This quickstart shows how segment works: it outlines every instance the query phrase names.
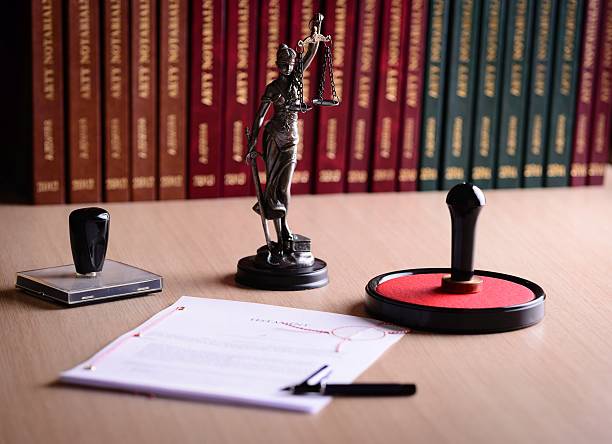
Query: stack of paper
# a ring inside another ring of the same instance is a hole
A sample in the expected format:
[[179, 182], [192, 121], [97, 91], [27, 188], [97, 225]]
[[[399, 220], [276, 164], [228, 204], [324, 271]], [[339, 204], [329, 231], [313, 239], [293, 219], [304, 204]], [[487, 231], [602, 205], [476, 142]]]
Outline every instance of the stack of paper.
[[251, 303], [189, 297], [185, 296], [138, 327], [120, 337], [85, 362], [61, 374], [61, 380], [71, 383], [158, 394], [164, 396], [250, 404], [315, 413], [329, 402], [330, 398], [316, 395], [296, 396], [282, 390], [285, 386], [295, 385], [326, 364], [333, 370], [327, 382], [350, 383], [405, 333], [402, 329], [379, 321], [352, 316]]

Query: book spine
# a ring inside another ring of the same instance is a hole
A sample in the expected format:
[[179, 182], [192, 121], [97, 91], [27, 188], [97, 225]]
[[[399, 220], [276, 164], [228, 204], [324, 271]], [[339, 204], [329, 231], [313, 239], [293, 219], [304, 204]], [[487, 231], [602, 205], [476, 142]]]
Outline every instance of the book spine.
[[[351, 90], [353, 75], [353, 64], [357, 2], [353, 0], [339, 0], [335, 2], [326, 2], [322, 30], [323, 34], [332, 36], [332, 45], [333, 71], [335, 86], [340, 102], [339, 106], [329, 107], [320, 107], [317, 148], [315, 193], [338, 193], [344, 190], [348, 129], [350, 120]], [[320, 60], [324, 59], [325, 44], [321, 43], [318, 56]], [[316, 81], [311, 87], [313, 96], [317, 96]], [[320, 66], [320, 75], [327, 75], [322, 66]]]
[[479, 69], [476, 92], [476, 113], [474, 119], [474, 125], [471, 174], [471, 182], [482, 189], [493, 188], [494, 184], [493, 173], [494, 169], [499, 125], [502, 81], [503, 77], [503, 61], [505, 48], [506, 35], [505, 28], [506, 23], [507, 3], [502, 0], [483, 0], [481, 43], [479, 53]]
[[375, 131], [372, 158], [371, 192], [383, 192], [395, 190], [399, 146], [402, 102], [401, 87], [403, 83], [403, 64], [406, 42], [405, 34], [408, 29], [404, 24], [408, 23], [407, 16], [408, 9], [402, 0], [387, 0], [383, 2], [382, 18], [384, 25], [381, 30], [379, 52], [380, 52], [376, 106]]
[[97, 202], [101, 200], [101, 161], [100, 100], [100, 62], [99, 3], [94, 0], [69, 0], [68, 5], [68, 86], [69, 108], [69, 145], [70, 149], [69, 166], [69, 195], [71, 203]]
[[554, 58], [554, 48], [556, 32], [556, 21], [558, 6], [558, 0], [536, 0], [536, 8], [534, 30], [534, 44], [532, 57], [531, 78], [531, 86], [529, 100], [529, 113], [528, 117], [525, 158], [523, 170], [523, 186], [527, 188], [534, 187], [539, 187], [543, 185], [545, 154], [545, 147], [547, 146], [550, 108], [550, 98], [552, 86], [552, 78]]
[[189, 198], [205, 198], [221, 196], [222, 170], [224, 87], [225, 27], [226, 0], [197, 0], [192, 3], [191, 52], [191, 63], [189, 151]]
[[[314, 187], [314, 151], [316, 146], [318, 111], [316, 107], [306, 113], [298, 113], [298, 131], [299, 139], [297, 149], [297, 158], [298, 162], [292, 178], [292, 193], [297, 194], [311, 193]], [[315, 0], [291, 0], [290, 41], [289, 46], [295, 47], [297, 41], [309, 35], [310, 31], [309, 23], [315, 13], [322, 11], [320, 2]], [[303, 74], [303, 87], [304, 101], [307, 102], [312, 98], [316, 88], [318, 65], [316, 57], [308, 69]]]
[[157, 156], [157, 25], [157, 0], [132, 0], [131, 9], [132, 77], [131, 118], [132, 154], [131, 158], [132, 172], [131, 188], [132, 194], [132, 200], [156, 200]]
[[352, 98], [352, 115], [349, 127], [350, 140], [347, 157], [346, 192], [366, 192], [368, 188], [369, 176], [369, 166], [374, 118], [374, 100], [376, 89], [376, 57], [377, 49], [376, 44], [379, 37], [379, 26], [380, 2], [373, 0], [366, 0], [359, 3], [355, 57], [355, 76], [353, 86], [355, 93]]
[[451, 42], [449, 46], [449, 71], [444, 138], [444, 146], [442, 166], [443, 175], [441, 179], [441, 188], [446, 190], [466, 180], [468, 176], [472, 136], [473, 106], [475, 97], [476, 77], [480, 22], [481, 4], [480, 0], [466, 0], [459, 2], [454, 2], [452, 8], [452, 25]]
[[228, 0], [227, 4], [226, 57], [226, 92], [224, 158], [223, 182], [222, 191], [223, 196], [244, 196], [249, 195], [252, 180], [250, 176], [250, 169], [245, 160], [247, 146], [245, 133], [245, 129], [251, 127], [255, 110], [256, 72], [256, 38], [251, 38], [251, 30], [256, 29], [257, 21], [258, 2], [254, 0]]
[[186, 173], [186, 129], [187, 59], [187, 44], [188, 34], [187, 30], [188, 6], [188, 0], [160, 0], [159, 77], [159, 200], [184, 199], [186, 195], [185, 177]]
[[579, 66], [579, 79], [571, 165], [570, 172], [570, 186], [585, 186], [587, 181], [587, 165], [591, 142], [590, 131], [593, 114], [595, 75], [598, 62], [598, 44], [603, 16], [603, 0], [588, 0], [586, 7], [583, 40], [582, 38], [581, 60]]
[[546, 186], [567, 186], [569, 182], [569, 173], [574, 126], [578, 78], [578, 65], [580, 58], [580, 50], [581, 44], [584, 4], [583, 0], [562, 0], [560, 4], [557, 41], [555, 51], [555, 65], [551, 103], [551, 110], [545, 183]]
[[527, 103], [529, 87], [529, 70], [531, 54], [534, 8], [534, 0], [512, 0], [509, 4], [507, 19], [507, 49], [504, 56], [504, 74], [498, 148], [498, 156], [496, 182], [497, 188], [515, 188], [521, 185], [527, 114]]
[[419, 178], [419, 189], [425, 191], [438, 189], [438, 174], [440, 163], [443, 135], [443, 122], [445, 103], [448, 40], [450, 21], [450, 0], [431, 0], [428, 16], [429, 26], [427, 40], [427, 61], [425, 73], [425, 89], [423, 103], [423, 119], [421, 131], [422, 149], [420, 155]]
[[[259, 37], [257, 72], [257, 87], [254, 101], [255, 109], [257, 109], [261, 98], [264, 94], [266, 86], [278, 77], [279, 73], [276, 63], [276, 54], [280, 45], [287, 42], [287, 38], [288, 30], [287, 23], [289, 15], [287, 0], [264, 0], [260, 3], [259, 22]], [[266, 182], [265, 164], [263, 159], [260, 155], [257, 159], [260, 182], [263, 186]], [[270, 117], [271, 110], [267, 114], [266, 122]], [[291, 189], [295, 194], [295, 186]], [[255, 193], [254, 186], [251, 194]]]
[[592, 125], [590, 133], [592, 140], [589, 156], [588, 176], [587, 181], [588, 185], [603, 185], [606, 164], [608, 160], [609, 146], [611, 142], [612, 96], [612, 2], [606, 1], [604, 5], [604, 19], [601, 30], [599, 63], [597, 71], [597, 83]]
[[109, 202], [126, 201], [130, 200], [129, 171], [130, 156], [129, 81], [129, 0], [109, 0], [104, 3], [104, 41], [104, 162], [104, 199]]
[[405, 91], [403, 109], [403, 127], [398, 176], [398, 191], [415, 191], [417, 187], [418, 168], [421, 137], [422, 108], [423, 100], [425, 55], [427, 35], [427, 26], [428, 2], [424, 0], [413, 0], [409, 6], [410, 10], [408, 42], [408, 56], [405, 71]]
[[64, 164], [64, 132], [63, 93], [64, 85], [62, 75], [63, 59], [62, 36], [62, 0], [44, 1], [32, 0], [31, 5], [32, 57], [32, 102], [33, 108], [32, 123], [33, 141], [32, 145], [33, 155], [33, 200], [35, 204], [57, 204], [65, 202]]

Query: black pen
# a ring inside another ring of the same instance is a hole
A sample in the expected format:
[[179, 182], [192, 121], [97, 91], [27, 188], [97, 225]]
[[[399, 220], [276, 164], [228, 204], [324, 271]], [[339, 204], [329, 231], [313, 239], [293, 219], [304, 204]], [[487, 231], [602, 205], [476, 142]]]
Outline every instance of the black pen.
[[372, 397], [383, 396], [408, 396], [416, 394], [416, 384], [380, 383], [368, 383], [346, 384], [326, 384], [319, 383], [315, 384], [301, 384], [283, 389], [289, 391], [294, 395], [302, 395], [310, 393], [314, 393], [326, 396], [368, 396]]
[[328, 365], [323, 365], [322, 367], [309, 376], [302, 382], [298, 385], [285, 387], [282, 391], [288, 391], [294, 395], [303, 395], [311, 393], [327, 396], [368, 396], [372, 397], [383, 396], [410, 396], [416, 394], [416, 384], [380, 383], [333, 384], [328, 384], [324, 382], [331, 373], [330, 370], [324, 377], [320, 378], [318, 383], [312, 384], [308, 382], [318, 377], [324, 370], [330, 369]]

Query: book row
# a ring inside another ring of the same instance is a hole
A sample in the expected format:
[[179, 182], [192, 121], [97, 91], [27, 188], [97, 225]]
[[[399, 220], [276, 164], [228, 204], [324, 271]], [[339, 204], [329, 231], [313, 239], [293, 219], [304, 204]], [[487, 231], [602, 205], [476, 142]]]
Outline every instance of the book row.
[[[292, 193], [376, 192], [446, 189], [467, 179], [484, 188], [527, 187], [602, 184], [610, 137], [612, 74], [612, 2], [604, 0], [338, 0], [334, 1], [296, 0], [31, 0], [32, 132], [34, 203], [48, 203], [175, 199], [250, 195], [254, 192], [246, 157], [245, 130], [251, 126], [266, 85], [278, 76], [275, 53], [282, 42], [292, 47], [311, 32], [310, 21], [318, 11], [324, 15], [322, 34], [333, 36], [329, 48], [335, 89], [341, 101], [340, 106], [316, 108], [299, 116], [298, 164], [293, 177]], [[303, 94], [306, 102], [317, 96], [326, 62], [322, 48], [303, 78]]]

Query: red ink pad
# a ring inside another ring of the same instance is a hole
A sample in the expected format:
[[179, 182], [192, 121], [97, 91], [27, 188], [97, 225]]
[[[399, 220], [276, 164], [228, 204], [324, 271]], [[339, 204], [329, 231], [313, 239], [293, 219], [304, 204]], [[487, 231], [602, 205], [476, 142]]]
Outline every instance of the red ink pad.
[[461, 183], [454, 186], [447, 195], [446, 202], [450, 212], [452, 233], [451, 268], [428, 268], [397, 271], [380, 275], [370, 280], [366, 287], [366, 308], [375, 317], [414, 329], [453, 333], [488, 333], [508, 331], [528, 327], [540, 321], [544, 315], [544, 291], [537, 284], [519, 277], [490, 271], [474, 270], [474, 248], [476, 223], [479, 215], [486, 202], [483, 191], [472, 184]]

